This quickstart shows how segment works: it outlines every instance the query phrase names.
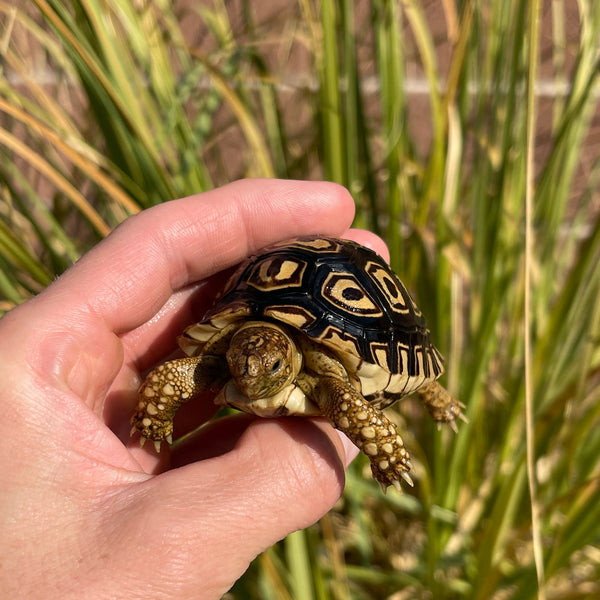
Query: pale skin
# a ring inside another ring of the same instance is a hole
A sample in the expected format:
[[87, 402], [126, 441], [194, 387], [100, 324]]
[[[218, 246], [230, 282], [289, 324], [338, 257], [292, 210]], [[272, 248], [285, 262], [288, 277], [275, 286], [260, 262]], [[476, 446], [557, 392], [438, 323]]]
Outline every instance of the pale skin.
[[[332, 184], [249, 180], [156, 207], [127, 221], [45, 291], [0, 320], [0, 507], [0, 589], [5, 597], [41, 598], [216, 599], [232, 586], [258, 553], [293, 531], [314, 523], [333, 506], [342, 491], [345, 465], [355, 456], [356, 448], [321, 418], [263, 419], [242, 414], [219, 421], [188, 442], [156, 454], [151, 444], [140, 449], [138, 439], [129, 438], [129, 424], [142, 374], [175, 350], [177, 335], [207, 309], [221, 280], [209, 278], [261, 247], [284, 238], [313, 233], [352, 238], [387, 256], [382, 241], [365, 232], [347, 231], [353, 216], [353, 201], [344, 189]], [[192, 430], [216, 411], [209, 393], [206, 399], [182, 407], [175, 424], [175, 437]]]

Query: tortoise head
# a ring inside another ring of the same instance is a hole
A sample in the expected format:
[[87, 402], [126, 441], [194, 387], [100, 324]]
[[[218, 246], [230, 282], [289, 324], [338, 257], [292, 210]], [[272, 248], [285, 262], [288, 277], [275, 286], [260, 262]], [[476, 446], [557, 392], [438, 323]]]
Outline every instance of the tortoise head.
[[239, 328], [232, 338], [226, 356], [231, 374], [240, 392], [250, 399], [267, 398], [275, 395], [286, 386], [292, 383], [300, 371], [302, 364], [302, 355], [291, 336], [281, 327], [273, 323], [251, 321]]

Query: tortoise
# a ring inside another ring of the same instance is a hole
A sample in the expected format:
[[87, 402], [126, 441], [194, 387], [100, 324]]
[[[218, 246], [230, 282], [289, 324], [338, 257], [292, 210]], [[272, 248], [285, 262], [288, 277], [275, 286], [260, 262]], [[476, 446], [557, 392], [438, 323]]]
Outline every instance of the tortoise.
[[264, 417], [291, 415], [323, 415], [370, 458], [372, 474], [385, 491], [390, 484], [399, 490], [401, 478], [412, 486], [410, 458], [396, 427], [381, 410], [406, 395], [417, 391], [435, 422], [449, 423], [456, 432], [455, 418], [462, 418], [461, 405], [436, 380], [444, 372], [442, 356], [432, 343], [426, 321], [397, 275], [377, 253], [352, 241], [326, 237], [312, 236], [297, 238], [269, 246], [240, 264], [202, 321], [188, 327], [177, 341], [187, 357], [168, 361], [151, 371], [140, 388], [136, 412], [132, 418], [132, 435], [139, 431], [143, 441], [152, 439], [158, 452], [163, 439], [172, 444], [173, 417], [182, 403], [209, 389], [217, 393], [215, 403]]

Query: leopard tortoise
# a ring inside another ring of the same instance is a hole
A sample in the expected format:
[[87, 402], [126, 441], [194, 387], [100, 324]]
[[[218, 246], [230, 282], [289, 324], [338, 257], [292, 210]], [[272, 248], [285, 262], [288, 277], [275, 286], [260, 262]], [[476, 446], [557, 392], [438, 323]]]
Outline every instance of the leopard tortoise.
[[435, 380], [443, 373], [443, 358], [431, 342], [424, 318], [395, 272], [374, 252], [352, 241], [315, 236], [293, 239], [270, 246], [243, 262], [230, 278], [219, 297], [202, 321], [187, 328], [177, 341], [187, 357], [166, 362], [150, 372], [140, 389], [137, 408], [132, 420], [132, 435], [138, 431], [144, 439], [153, 440], [158, 451], [162, 440], [172, 443], [173, 418], [180, 405], [207, 389], [218, 393], [214, 402], [264, 417], [291, 415], [323, 415], [369, 457], [373, 475], [385, 491], [390, 484], [399, 489], [402, 478], [412, 486], [410, 457], [395, 426], [381, 410], [406, 395], [417, 391], [435, 422], [447, 422], [456, 431], [455, 418], [463, 418], [458, 402]]

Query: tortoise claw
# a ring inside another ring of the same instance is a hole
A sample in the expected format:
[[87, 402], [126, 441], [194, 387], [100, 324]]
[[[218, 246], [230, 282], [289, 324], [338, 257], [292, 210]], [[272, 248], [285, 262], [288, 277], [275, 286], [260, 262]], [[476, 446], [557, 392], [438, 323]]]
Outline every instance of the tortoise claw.
[[408, 472], [404, 471], [401, 471], [401, 477], [412, 487], [414, 487], [414, 483]]
[[[412, 487], [414, 487], [414, 483], [407, 471], [400, 471], [400, 475], [405, 482]], [[399, 479], [392, 479], [391, 484], [399, 493], [403, 493], [402, 485]], [[387, 492], [387, 485], [379, 481], [381, 487], [384, 494]]]
[[[158, 454], [161, 450], [161, 441], [157, 440], [154, 440], [153, 443], [155, 449]], [[143, 448], [145, 443], [149, 439], [141, 435], [139, 440], [140, 448]], [[165, 437], [165, 439], [170, 446], [173, 442], [172, 435], [170, 434]], [[130, 432], [130, 437], [139, 432], [137, 428], [133, 426]]]

